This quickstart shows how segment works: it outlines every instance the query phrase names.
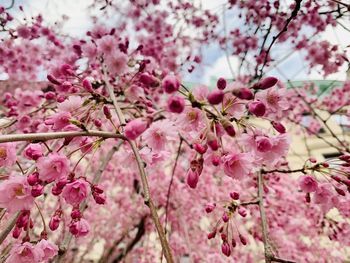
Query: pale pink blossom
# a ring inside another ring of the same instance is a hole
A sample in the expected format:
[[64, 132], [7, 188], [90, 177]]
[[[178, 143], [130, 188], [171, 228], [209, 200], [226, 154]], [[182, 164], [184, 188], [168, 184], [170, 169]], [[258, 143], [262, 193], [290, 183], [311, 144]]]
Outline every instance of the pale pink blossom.
[[11, 176], [6, 180], [1, 182], [0, 187], [0, 207], [5, 208], [10, 212], [13, 212], [23, 210], [30, 210], [33, 204], [34, 199], [31, 194], [31, 188], [29, 185], [25, 176]]
[[10, 255], [6, 261], [6, 263], [37, 263], [41, 261], [43, 255], [43, 251], [39, 249], [37, 249], [37, 247], [32, 244], [28, 242], [26, 242], [22, 244], [15, 244], [11, 250]]
[[12, 142], [7, 142], [9, 143], [0, 143], [0, 167], [8, 167], [13, 165], [16, 161], [16, 144]]
[[171, 122], [167, 120], [160, 120], [162, 121], [153, 122], [151, 126], [144, 132], [143, 136], [144, 140], [153, 151], [160, 151], [164, 149], [166, 144], [170, 141], [174, 141], [177, 137], [177, 135], [174, 124]]
[[56, 131], [61, 130], [70, 124], [70, 120], [72, 116], [69, 112], [59, 112], [50, 116], [45, 120], [45, 124], [48, 125], [52, 125], [52, 130]]
[[224, 166], [224, 170], [225, 174], [234, 179], [241, 179], [248, 175], [252, 170], [253, 168], [253, 163], [252, 165], [253, 160], [249, 153], [235, 153], [233, 152], [222, 157], [222, 161]]
[[132, 120], [126, 124], [125, 128], [124, 133], [127, 138], [131, 140], [134, 140], [139, 136], [147, 129], [148, 125], [147, 121], [141, 118], [137, 118], [137, 119]]
[[78, 221], [74, 221], [70, 224], [69, 229], [72, 234], [76, 237], [81, 237], [85, 236], [89, 233], [90, 229], [90, 226], [88, 222], [83, 218], [82, 218]]
[[105, 57], [108, 70], [111, 74], [117, 75], [121, 75], [125, 74], [128, 70], [128, 64], [127, 66], [128, 60], [128, 56], [124, 53], [123, 53], [118, 50], [116, 51], [115, 51], [110, 55], [106, 57]]
[[79, 179], [67, 184], [63, 190], [62, 195], [66, 202], [69, 204], [74, 205], [72, 206], [78, 205], [87, 197], [89, 188], [89, 184], [84, 180], [83, 179]]
[[82, 107], [83, 101], [82, 97], [78, 96], [69, 96], [66, 100], [61, 103], [59, 103], [57, 107], [60, 111], [64, 112], [68, 112], [72, 114], [72, 113], [77, 112], [75, 111], [81, 107]]
[[51, 153], [45, 157], [40, 157], [37, 162], [37, 166], [39, 174], [40, 179], [44, 181], [51, 182], [55, 180], [58, 180], [67, 177], [70, 171], [69, 167], [70, 163], [67, 157], [64, 155], [60, 153]]
[[298, 181], [299, 181], [299, 185], [302, 191], [306, 193], [316, 192], [315, 191], [317, 190], [318, 186], [318, 184], [315, 178], [309, 175], [305, 175], [307, 176], [301, 176]]
[[42, 251], [42, 253], [39, 253], [42, 255], [40, 260], [42, 261], [46, 261], [52, 258], [57, 255], [58, 251], [58, 249], [57, 245], [54, 244], [49, 241], [42, 239], [41, 241], [36, 244], [35, 248]]
[[277, 87], [274, 87], [269, 89], [263, 90], [261, 91], [256, 94], [256, 98], [263, 102], [266, 107], [266, 113], [270, 116], [274, 116], [275, 118], [279, 118], [283, 117], [286, 112], [290, 107], [290, 104], [288, 100], [288, 94], [286, 89]]

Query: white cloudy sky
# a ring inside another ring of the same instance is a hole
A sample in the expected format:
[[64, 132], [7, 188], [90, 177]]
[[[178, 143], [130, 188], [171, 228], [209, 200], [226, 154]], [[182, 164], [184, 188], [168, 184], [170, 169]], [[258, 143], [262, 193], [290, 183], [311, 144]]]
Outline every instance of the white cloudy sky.
[[[53, 23], [61, 18], [62, 13], [70, 17], [69, 21], [64, 25], [64, 31], [75, 36], [80, 36], [86, 32], [90, 25], [87, 13], [83, 10], [93, 1], [91, 0], [15, 0], [16, 6], [21, 5], [25, 6], [25, 12], [27, 16], [31, 16], [40, 13], [44, 15], [45, 20], [49, 20]], [[208, 47], [206, 52], [204, 72], [198, 72], [188, 77], [188, 79], [203, 83], [209, 83], [210, 78], [222, 77], [233, 78], [228, 66], [226, 57], [223, 52], [216, 47]], [[289, 57], [282, 62], [278, 64], [276, 68], [271, 70], [268, 74], [284, 79], [302, 80], [309, 79], [323, 79], [322, 75], [315, 70], [311, 72], [305, 71], [305, 62], [302, 58], [302, 54], [296, 52], [292, 52]], [[344, 48], [350, 45], [350, 33], [339, 26], [335, 29], [330, 27], [320, 38], [325, 39]], [[207, 8], [210, 10], [220, 10], [220, 6], [227, 1], [224, 0], [194, 0], [202, 3], [203, 8]], [[329, 79], [345, 80], [346, 76], [345, 67], [342, 71], [327, 77]], [[238, 63], [236, 58], [232, 56], [229, 58], [234, 68], [238, 68]], [[274, 52], [281, 52], [287, 55], [290, 51], [288, 47], [284, 47], [284, 49], [278, 50]], [[0, 0], [0, 4], [6, 6], [10, 4], [12, 0]], [[226, 23], [235, 22], [229, 16]], [[350, 28], [350, 21], [342, 22]]]

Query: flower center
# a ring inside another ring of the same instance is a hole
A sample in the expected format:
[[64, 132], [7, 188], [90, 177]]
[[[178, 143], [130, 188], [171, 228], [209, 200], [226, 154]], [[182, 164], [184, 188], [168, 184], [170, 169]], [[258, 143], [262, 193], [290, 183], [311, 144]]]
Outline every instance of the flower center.
[[7, 153], [6, 148], [2, 147], [0, 147], [0, 159], [6, 159], [7, 157]]

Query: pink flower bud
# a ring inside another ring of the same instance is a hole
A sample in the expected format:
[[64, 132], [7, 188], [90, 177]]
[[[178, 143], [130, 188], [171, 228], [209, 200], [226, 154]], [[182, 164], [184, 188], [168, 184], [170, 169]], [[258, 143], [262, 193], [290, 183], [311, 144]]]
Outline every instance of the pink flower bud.
[[82, 216], [81, 212], [77, 209], [73, 210], [72, 210], [71, 214], [71, 218], [74, 219], [80, 219]]
[[34, 185], [31, 190], [31, 194], [33, 197], [37, 197], [43, 194], [44, 190], [44, 186], [43, 186], [39, 184], [35, 185]]
[[56, 183], [57, 188], [62, 189], [65, 187], [68, 182], [69, 181], [65, 178], [61, 179]]
[[24, 155], [29, 159], [36, 160], [43, 156], [43, 150], [40, 144], [30, 144], [25, 148], [24, 153]]
[[147, 86], [155, 87], [159, 85], [159, 81], [155, 77], [150, 74], [145, 72], [140, 75], [139, 80], [140, 82]]
[[47, 78], [52, 84], [57, 85], [61, 85], [61, 82], [54, 77], [53, 75], [49, 74], [48, 73]]
[[213, 165], [216, 166], [218, 166], [220, 164], [221, 158], [219, 156], [215, 155], [213, 155], [211, 160]]
[[72, 68], [69, 64], [63, 64], [60, 68], [60, 70], [63, 75], [67, 75], [70, 76], [74, 75], [74, 72]]
[[254, 94], [252, 92], [249, 88], [244, 87], [240, 89], [235, 95], [239, 98], [245, 100], [250, 100], [254, 98]]
[[109, 106], [104, 105], [103, 108], [103, 112], [105, 116], [107, 119], [111, 119], [112, 117], [110, 110], [108, 107]]
[[233, 200], [239, 200], [239, 199], [240, 196], [238, 192], [232, 192], [231, 191], [230, 196]]
[[213, 105], [215, 105], [220, 104], [223, 100], [224, 96], [224, 92], [221, 90], [213, 90], [215, 91], [210, 92], [207, 97], [208, 102]]
[[312, 163], [317, 163], [317, 160], [315, 158], [311, 157], [310, 156], [309, 161]]
[[216, 205], [215, 203], [213, 204], [207, 204], [205, 208], [206, 213], [210, 213], [215, 209]]
[[226, 88], [227, 84], [226, 80], [223, 78], [219, 78], [217, 81], [217, 88], [221, 90], [224, 90]]
[[192, 171], [190, 168], [187, 174], [187, 183], [189, 186], [189, 187], [193, 189], [196, 188], [199, 178], [199, 175], [197, 171]]
[[183, 97], [177, 96], [171, 96], [167, 101], [167, 105], [168, 111], [175, 113], [179, 113], [183, 112], [185, 105], [185, 101]]
[[228, 216], [227, 212], [224, 212], [222, 216], [222, 218], [223, 222], [227, 223], [229, 220], [229, 214]]
[[226, 242], [225, 241], [222, 245], [221, 249], [223, 254], [228, 257], [231, 255], [231, 250], [230, 245]]
[[167, 93], [172, 93], [177, 91], [180, 87], [180, 82], [176, 76], [172, 75], [166, 75], [162, 81], [162, 86], [163, 90]]
[[310, 193], [307, 193], [305, 196], [305, 200], [308, 204], [309, 203], [311, 202], [311, 198]]
[[21, 228], [20, 228], [16, 226], [13, 231], [12, 234], [13, 238], [18, 239], [21, 233]]
[[77, 237], [80, 237], [85, 236], [89, 233], [90, 229], [90, 227], [88, 223], [85, 219], [82, 218], [78, 221], [74, 221], [69, 225], [69, 229], [70, 233]]
[[62, 189], [58, 187], [56, 186], [58, 185], [55, 185], [53, 186], [51, 191], [53, 195], [57, 196], [61, 194], [62, 193]]
[[198, 153], [203, 154], [207, 151], [207, 147], [205, 144], [205, 146], [198, 143], [194, 143], [196, 144], [193, 144], [194, 151], [195, 149]]
[[247, 215], [247, 211], [242, 207], [241, 206], [238, 210], [239, 215], [243, 216], [241, 217], [246, 217]]
[[137, 119], [132, 120], [126, 124], [124, 132], [124, 134], [127, 138], [131, 140], [135, 140], [138, 137], [147, 129], [148, 125], [147, 121], [146, 121], [141, 118], [137, 118]]
[[285, 127], [279, 122], [272, 121], [271, 123], [275, 130], [279, 132], [280, 133], [285, 133], [286, 131]]
[[267, 89], [273, 87], [278, 81], [278, 79], [274, 77], [267, 77], [261, 80], [252, 87], [255, 89]]
[[243, 246], [247, 245], [247, 241], [245, 237], [240, 234], [239, 233], [239, 238], [241, 243], [243, 244], [241, 245], [245, 245]]
[[106, 197], [105, 199], [104, 195], [100, 194], [93, 194], [93, 197], [96, 203], [102, 205], [106, 203]]
[[212, 150], [214, 151], [218, 150], [219, 146], [219, 143], [216, 137], [213, 133], [209, 132], [211, 133], [208, 133], [207, 138], [207, 143]]
[[102, 126], [102, 121], [98, 119], [95, 119], [94, 121], [94, 125], [99, 128]]
[[30, 186], [33, 186], [39, 182], [39, 176], [38, 172], [35, 172], [27, 176], [27, 181]]
[[56, 96], [54, 92], [50, 91], [46, 93], [45, 94], [45, 99], [48, 100], [53, 100], [55, 97]]
[[93, 92], [93, 88], [90, 81], [86, 78], [82, 81], [82, 85], [84, 89], [88, 92], [92, 93]]
[[49, 223], [49, 228], [53, 231], [54, 231], [59, 227], [60, 221], [60, 217], [55, 215], [55, 216], [52, 217]]
[[336, 187], [335, 188], [336, 192], [340, 195], [343, 196], [347, 195], [346, 194], [344, 190], [340, 188]]
[[234, 238], [232, 238], [231, 243], [231, 244], [233, 248], [236, 247], [236, 242]]
[[214, 231], [209, 233], [207, 236], [208, 239], [212, 239], [215, 238], [216, 234], [216, 233], [215, 229]]
[[264, 103], [260, 101], [255, 101], [250, 103], [249, 102], [248, 108], [250, 113], [251, 113], [258, 117], [263, 117], [266, 112], [266, 107]]
[[98, 194], [102, 194], [104, 191], [100, 186], [96, 185], [94, 185], [93, 188], [93, 192], [97, 193]]
[[235, 134], [235, 130], [232, 124], [226, 119], [222, 119], [221, 122], [222, 125], [226, 132], [229, 136], [234, 137], [236, 133]]

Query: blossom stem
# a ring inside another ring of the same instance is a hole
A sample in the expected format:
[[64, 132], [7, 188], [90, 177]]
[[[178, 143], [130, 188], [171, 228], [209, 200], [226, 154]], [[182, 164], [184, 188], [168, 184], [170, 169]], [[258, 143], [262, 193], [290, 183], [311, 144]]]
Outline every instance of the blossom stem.
[[117, 138], [124, 139], [125, 141], [125, 137], [119, 134], [111, 132], [92, 130], [88, 131], [59, 132], [37, 133], [16, 134], [0, 135], [0, 143], [20, 141], [44, 141], [63, 138], [70, 138], [82, 136], [86, 136], [106, 138]]
[[[155, 206], [151, 197], [146, 172], [144, 168], [144, 163], [140, 155], [137, 147], [135, 142], [127, 139], [128, 142], [134, 154], [136, 160], [140, 175], [143, 189], [144, 196], [144, 200], [145, 204], [149, 207], [151, 214], [152, 219], [155, 225], [161, 244], [164, 255], [168, 263], [174, 263], [170, 247], [167, 240], [164, 232], [164, 228], [162, 226]], [[106, 70], [104, 70], [104, 81], [108, 91], [117, 115], [122, 126], [126, 124], [125, 118], [121, 110], [115, 97], [114, 90], [108, 79]]]

